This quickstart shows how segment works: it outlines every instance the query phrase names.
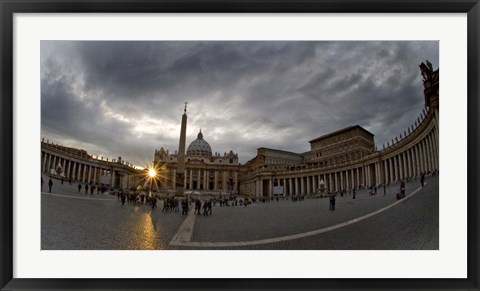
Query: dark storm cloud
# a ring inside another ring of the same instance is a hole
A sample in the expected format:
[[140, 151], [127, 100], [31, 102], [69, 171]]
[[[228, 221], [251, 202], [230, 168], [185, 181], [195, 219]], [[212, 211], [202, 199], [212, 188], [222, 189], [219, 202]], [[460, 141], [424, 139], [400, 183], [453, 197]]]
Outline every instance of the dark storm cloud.
[[189, 101], [188, 112], [187, 143], [193, 141], [201, 128], [213, 151], [223, 153], [231, 149], [239, 153], [242, 163], [255, 156], [257, 147], [270, 147], [301, 153], [309, 150], [309, 140], [350, 125], [359, 124], [374, 134], [378, 147], [402, 133], [416, 120], [423, 107], [422, 85], [418, 65], [427, 59], [431, 61], [434, 67], [438, 67], [438, 42], [186, 42], [43, 41], [41, 47], [42, 136], [70, 146], [82, 147], [93, 154], [112, 158], [121, 157], [143, 167], [152, 160], [154, 149], [164, 147], [173, 152], [178, 148], [179, 127], [184, 101]]

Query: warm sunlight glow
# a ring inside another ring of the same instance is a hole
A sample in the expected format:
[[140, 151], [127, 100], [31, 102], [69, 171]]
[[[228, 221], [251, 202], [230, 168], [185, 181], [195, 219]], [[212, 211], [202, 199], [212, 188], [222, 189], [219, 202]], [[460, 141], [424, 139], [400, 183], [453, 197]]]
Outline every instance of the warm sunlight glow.
[[152, 177], [152, 178], [156, 176], [156, 172], [155, 169], [152, 168], [148, 170], [150, 171], [148, 172], [150, 177]]

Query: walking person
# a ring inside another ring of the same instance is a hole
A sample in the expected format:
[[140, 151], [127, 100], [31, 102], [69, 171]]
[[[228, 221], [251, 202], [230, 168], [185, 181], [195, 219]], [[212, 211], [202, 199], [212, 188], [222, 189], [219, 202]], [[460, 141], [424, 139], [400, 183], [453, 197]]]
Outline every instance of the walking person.
[[79, 194], [81, 192], [82, 186], [79, 182], [78, 188]]
[[353, 192], [353, 199], [356, 199], [356, 190], [354, 187]]
[[44, 182], [43, 177], [41, 177], [41, 190], [43, 193], [43, 188]]
[[200, 214], [201, 204], [200, 200], [197, 200], [195, 203], [194, 214]]
[[88, 190], [89, 188], [88, 184], [85, 184], [85, 194], [88, 194]]
[[335, 208], [335, 196], [332, 196], [332, 201], [331, 199], [332, 205], [332, 209], [334, 212]]
[[421, 175], [421, 180], [420, 178], [421, 182], [421, 186], [424, 187], [425, 175], [423, 172]]
[[53, 183], [53, 182], [51, 178], [49, 180], [48, 186], [49, 184], [49, 192], [50, 194], [52, 189]]
[[386, 186], [387, 185], [383, 184], [383, 188], [384, 196], [386, 195]]

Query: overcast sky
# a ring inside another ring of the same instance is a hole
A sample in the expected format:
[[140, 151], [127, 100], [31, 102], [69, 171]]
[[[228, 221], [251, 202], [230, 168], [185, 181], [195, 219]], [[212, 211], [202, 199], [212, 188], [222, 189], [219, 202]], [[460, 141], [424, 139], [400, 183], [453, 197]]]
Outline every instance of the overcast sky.
[[153, 42], [77, 41], [41, 41], [41, 136], [59, 144], [87, 150], [91, 154], [111, 159], [119, 156], [133, 164], [145, 167], [151, 163], [155, 149], [162, 147], [173, 152], [178, 149], [181, 118], [186, 100], [188, 104], [187, 146], [196, 139], [199, 129], [214, 152], [224, 153], [232, 150], [239, 154], [241, 164], [254, 157], [258, 147], [267, 147], [300, 153], [310, 150], [310, 140], [339, 129], [357, 124], [373, 133], [378, 149], [413, 124], [424, 106], [423, 90], [419, 64], [428, 59], [437, 69], [439, 56], [438, 41], [420, 42], [310, 42], [257, 42], [217, 42], [157, 41]]

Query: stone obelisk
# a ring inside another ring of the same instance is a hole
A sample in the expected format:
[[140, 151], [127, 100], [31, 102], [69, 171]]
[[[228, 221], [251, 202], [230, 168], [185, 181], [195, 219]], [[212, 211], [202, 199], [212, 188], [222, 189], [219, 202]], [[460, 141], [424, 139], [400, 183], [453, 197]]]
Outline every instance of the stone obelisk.
[[177, 158], [176, 181], [176, 196], [184, 196], [185, 169], [185, 151], [186, 135], [187, 117], [186, 112], [187, 102], [185, 102], [185, 106], [184, 113], [182, 116], [181, 128], [179, 145], [179, 149], [177, 154]]

